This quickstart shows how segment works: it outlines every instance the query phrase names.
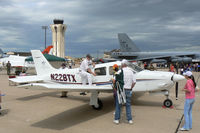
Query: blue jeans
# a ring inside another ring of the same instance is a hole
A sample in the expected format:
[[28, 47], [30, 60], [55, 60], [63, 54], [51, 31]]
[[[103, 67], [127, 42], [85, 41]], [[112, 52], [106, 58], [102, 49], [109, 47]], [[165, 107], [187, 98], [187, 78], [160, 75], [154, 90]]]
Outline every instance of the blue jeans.
[[[130, 120], [132, 120], [131, 109], [131, 96], [132, 98], [131, 90], [125, 90], [126, 98], [126, 114], [128, 122]], [[119, 120], [120, 118], [121, 110], [121, 106], [123, 106], [119, 104], [118, 99], [119, 98], [115, 97], [115, 120]]]
[[195, 101], [195, 99], [186, 99], [185, 102], [184, 108], [184, 112], [185, 122], [183, 128], [184, 128], [188, 130], [192, 128], [192, 108]]

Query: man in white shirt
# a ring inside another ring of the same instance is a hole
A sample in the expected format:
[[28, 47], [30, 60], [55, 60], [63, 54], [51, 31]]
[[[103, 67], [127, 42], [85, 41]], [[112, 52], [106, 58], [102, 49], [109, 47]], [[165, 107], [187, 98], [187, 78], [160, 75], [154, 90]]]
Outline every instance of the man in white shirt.
[[[86, 56], [86, 59], [83, 60], [80, 66], [80, 74], [83, 86], [84, 84], [85, 86], [88, 80], [88, 84], [91, 85], [92, 85], [92, 75], [96, 76], [96, 75], [91, 69], [92, 62], [91, 58], [92, 58], [88, 53]], [[94, 68], [94, 63], [93, 66]]]
[[[128, 122], [131, 124], [133, 123], [132, 119], [131, 110], [131, 103], [132, 91], [134, 90], [132, 90], [136, 83], [136, 77], [132, 70], [128, 66], [128, 61], [124, 59], [123, 59], [121, 64], [123, 73], [124, 86], [123, 87], [125, 91], [126, 99], [126, 114]], [[120, 105], [118, 100], [116, 97], [116, 106], [114, 123], [118, 124], [119, 122], [121, 111], [121, 105]]]

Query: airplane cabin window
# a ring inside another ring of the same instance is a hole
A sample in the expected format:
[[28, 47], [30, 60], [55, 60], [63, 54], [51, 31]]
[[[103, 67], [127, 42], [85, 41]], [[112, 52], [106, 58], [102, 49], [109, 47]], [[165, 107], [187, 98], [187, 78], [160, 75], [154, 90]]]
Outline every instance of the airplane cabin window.
[[96, 68], [95, 71], [96, 75], [99, 76], [106, 75], [106, 67], [102, 67], [100, 68]]
[[109, 68], [109, 75], [113, 75], [114, 73], [113, 67], [111, 65]]

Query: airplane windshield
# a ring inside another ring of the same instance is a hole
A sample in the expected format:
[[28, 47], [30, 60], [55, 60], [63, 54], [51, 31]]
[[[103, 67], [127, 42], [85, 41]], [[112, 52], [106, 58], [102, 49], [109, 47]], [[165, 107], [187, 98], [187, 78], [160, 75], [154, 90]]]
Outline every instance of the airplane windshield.
[[131, 64], [127, 65], [135, 71], [138, 72], [142, 71], [144, 70], [140, 67], [134, 64], [130, 63]]

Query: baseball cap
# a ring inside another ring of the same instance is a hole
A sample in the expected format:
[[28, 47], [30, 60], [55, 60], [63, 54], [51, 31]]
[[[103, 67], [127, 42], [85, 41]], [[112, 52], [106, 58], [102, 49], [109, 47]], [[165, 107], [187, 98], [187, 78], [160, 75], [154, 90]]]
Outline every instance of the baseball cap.
[[113, 69], [120, 67], [116, 64], [114, 64], [113, 67]]
[[124, 64], [128, 65], [128, 61], [125, 59], [123, 59], [121, 63]]
[[185, 75], [190, 77], [192, 74], [192, 72], [190, 71], [188, 71], [182, 74], [185, 76]]

